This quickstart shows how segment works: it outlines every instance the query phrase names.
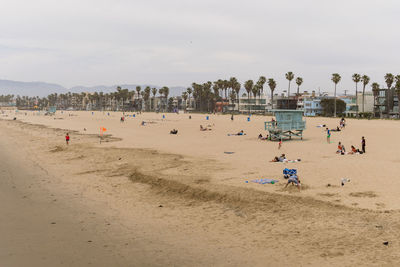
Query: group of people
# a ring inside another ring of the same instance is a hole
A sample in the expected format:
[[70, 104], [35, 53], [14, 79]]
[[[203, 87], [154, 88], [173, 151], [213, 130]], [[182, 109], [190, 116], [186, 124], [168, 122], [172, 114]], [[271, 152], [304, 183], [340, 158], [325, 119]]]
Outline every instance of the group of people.
[[336, 153], [339, 154], [343, 155], [348, 154], [362, 154], [366, 153], [366, 141], [364, 136], [363, 135], [361, 142], [361, 150], [356, 148], [352, 145], [350, 151], [346, 151], [345, 146], [340, 142], [339, 141], [337, 149]]

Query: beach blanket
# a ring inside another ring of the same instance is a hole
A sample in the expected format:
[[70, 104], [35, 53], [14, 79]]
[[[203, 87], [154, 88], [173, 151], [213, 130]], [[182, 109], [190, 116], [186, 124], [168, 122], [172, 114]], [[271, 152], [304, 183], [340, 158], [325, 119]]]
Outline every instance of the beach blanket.
[[226, 154], [234, 154], [236, 152], [223, 152]]
[[250, 181], [256, 183], [261, 184], [273, 184], [277, 182], [278, 182], [278, 180], [270, 179], [258, 179]]

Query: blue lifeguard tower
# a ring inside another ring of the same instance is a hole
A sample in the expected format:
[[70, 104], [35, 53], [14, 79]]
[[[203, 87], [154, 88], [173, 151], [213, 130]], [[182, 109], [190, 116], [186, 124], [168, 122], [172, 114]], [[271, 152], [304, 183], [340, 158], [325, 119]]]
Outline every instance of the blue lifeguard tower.
[[273, 114], [275, 115], [276, 121], [265, 122], [265, 128], [269, 133], [269, 140], [277, 141], [282, 140], [292, 139], [292, 137], [298, 137], [303, 140], [303, 130], [305, 129], [306, 123], [303, 119], [303, 110], [285, 110], [281, 109], [279, 110], [272, 110]]

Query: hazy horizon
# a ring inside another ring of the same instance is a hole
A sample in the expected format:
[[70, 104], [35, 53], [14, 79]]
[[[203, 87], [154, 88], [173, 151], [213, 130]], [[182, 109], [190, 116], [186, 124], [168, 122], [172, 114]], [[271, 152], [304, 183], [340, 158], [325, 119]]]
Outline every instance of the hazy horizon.
[[[147, 84], [188, 87], [193, 81], [198, 83], [236, 77], [242, 84], [249, 79], [257, 80], [260, 75], [276, 79], [278, 92], [287, 89], [287, 81], [284, 75], [288, 70], [304, 79], [302, 90], [319, 90], [332, 92], [334, 87], [330, 79], [332, 73], [340, 73], [342, 78], [337, 91], [354, 90], [355, 86], [351, 79], [353, 73], [367, 74], [371, 79], [370, 83], [377, 82], [383, 85], [385, 72], [396, 74], [399, 56], [396, 52], [400, 42], [399, 34], [395, 30], [400, 3], [393, 0], [383, 2], [370, 0], [337, 1], [333, 2], [304, 0], [300, 1], [269, 1], [253, 0], [241, 3], [224, 0], [216, 1], [181, 1], [175, 0], [167, 1], [89, 0], [85, 1], [15, 0], [3, 0], [0, 12], [0, 56], [2, 60], [0, 67], [0, 79], [29, 82], [40, 81], [59, 84], [65, 87], [125, 84]], [[296, 87], [292, 81], [292, 92]]]

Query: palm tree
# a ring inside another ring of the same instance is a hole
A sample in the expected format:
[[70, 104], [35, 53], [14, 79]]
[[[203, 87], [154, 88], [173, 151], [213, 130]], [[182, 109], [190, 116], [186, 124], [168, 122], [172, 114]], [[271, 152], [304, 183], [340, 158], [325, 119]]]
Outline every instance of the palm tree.
[[250, 93], [252, 92], [254, 83], [252, 80], [247, 80], [249, 81], [246, 81], [244, 85], [245, 89], [247, 92], [248, 97], [248, 101], [249, 115], [250, 113]]
[[169, 88], [165, 86], [163, 88], [162, 86], [162, 91], [164, 92], [162, 92], [165, 98], [165, 108], [166, 106], [166, 105], [169, 93]]
[[141, 109], [141, 104], [139, 100], [140, 98], [141, 87], [140, 86], [136, 86], [137, 97], [138, 101], [137, 99], [138, 106], [140, 106], [140, 111]]
[[184, 110], [186, 111], [187, 103], [188, 94], [185, 90], [182, 94], [182, 97], [185, 102], [185, 106]]
[[146, 111], [150, 110], [149, 109], [149, 103], [150, 105], [149, 101], [151, 93], [151, 89], [148, 85], [144, 90], [144, 99], [146, 107]]
[[372, 82], [371, 88], [372, 86], [372, 90], [374, 97], [374, 109], [376, 113], [376, 109], [377, 99], [379, 95], [380, 87], [378, 83], [374, 82], [373, 84]]
[[365, 96], [365, 88], [368, 83], [369, 83], [370, 79], [367, 75], [363, 75], [361, 78], [361, 82], [363, 83], [362, 101], [362, 111], [364, 114], [364, 110]]
[[384, 76], [385, 82], [387, 85], [386, 102], [386, 110], [388, 116], [389, 114], [390, 105], [391, 93], [391, 88], [394, 81], [394, 75], [390, 73], [388, 73]]
[[273, 109], [273, 94], [277, 84], [276, 83], [274, 79], [270, 78], [269, 80], [268, 78], [268, 86], [270, 87], [271, 93], [271, 109]]
[[358, 117], [358, 96], [357, 98], [358, 94], [357, 87], [358, 82], [362, 81], [361, 80], [361, 78], [360, 74], [356, 73], [354, 75], [353, 73], [352, 80], [355, 82], [356, 86], [355, 96], [356, 98], [356, 117]]
[[290, 84], [293, 79], [294, 79], [294, 75], [293, 72], [287, 72], [285, 75], [286, 79], [289, 81], [288, 90], [288, 99], [290, 95]]
[[155, 111], [155, 97], [157, 93], [157, 88], [152, 88], [151, 91], [152, 89], [153, 99], [153, 105], [152, 103], [153, 108], [152, 106], [153, 111]]
[[303, 82], [303, 78], [299, 77], [296, 78], [296, 83], [298, 87], [297, 88], [297, 96], [299, 96], [300, 95], [299, 90], [300, 85], [301, 86]]
[[[395, 86], [395, 93], [397, 94], [398, 102], [399, 103], [400, 103], [400, 75], [398, 75], [394, 78], [396, 79]], [[399, 115], [398, 113], [398, 116], [400, 119], [400, 107], [398, 110]], [[400, 105], [397, 105], [399, 106], [400, 106]]]
[[265, 82], [266, 84], [266, 80], [265, 76], [260, 76], [258, 81], [257, 82], [258, 91], [259, 99], [259, 105], [261, 105], [261, 93], [263, 93]]
[[332, 78], [331, 79], [334, 83], [335, 84], [334, 97], [334, 117], [336, 117], [336, 89], [337, 85], [340, 81], [341, 80], [341, 76], [337, 73], [333, 73], [335, 74], [332, 74]]
[[187, 88], [187, 92], [189, 101], [189, 106], [190, 108], [191, 99], [191, 95], [193, 91], [192, 88], [188, 87], [190, 88]]
[[234, 90], [237, 96], [238, 110], [239, 113], [239, 106], [240, 102], [239, 93], [241, 88], [241, 84], [238, 82], [236, 82], [233, 86], [233, 90]]

